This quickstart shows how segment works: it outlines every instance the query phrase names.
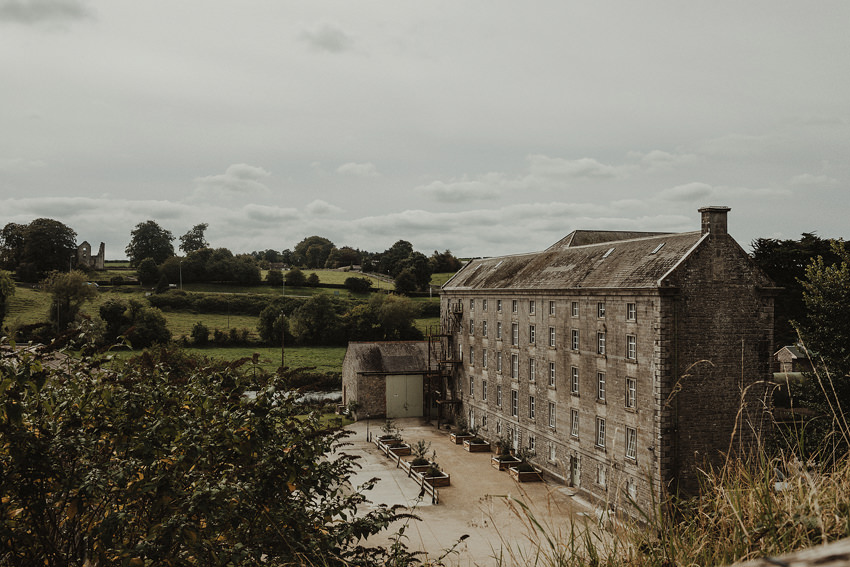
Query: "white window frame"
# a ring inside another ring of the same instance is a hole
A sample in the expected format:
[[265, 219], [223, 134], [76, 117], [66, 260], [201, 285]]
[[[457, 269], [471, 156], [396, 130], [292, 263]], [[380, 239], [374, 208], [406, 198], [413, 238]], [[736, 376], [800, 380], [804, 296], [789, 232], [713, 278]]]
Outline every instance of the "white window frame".
[[519, 334], [518, 327], [518, 323], [512, 323], [511, 336], [511, 344], [514, 346], [518, 346]]
[[606, 435], [606, 423], [604, 418], [600, 417], [596, 417], [596, 433], [595, 446], [601, 448], [605, 449]]
[[636, 335], [626, 335], [626, 358], [629, 360], [636, 360]]
[[597, 400], [604, 401], [606, 398], [606, 381], [607, 377], [605, 372], [597, 371]]
[[482, 350], [482, 368], [487, 368], [488, 364], [488, 352], [486, 348], [485, 348], [483, 349]]
[[535, 344], [536, 340], [536, 326], [534, 325], [529, 325], [529, 344]]
[[607, 487], [607, 470], [606, 465], [599, 463], [601, 464], [597, 464], [597, 468], [596, 483], [600, 486]]
[[597, 302], [597, 318], [600, 319], [604, 319], [606, 310], [605, 302]]
[[628, 302], [626, 305], [626, 320], [630, 322], [636, 322], [636, 303], [632, 302]]
[[577, 366], [571, 366], [570, 383], [570, 393], [573, 395], [579, 395], [579, 371]]
[[549, 347], [555, 347], [556, 345], [556, 332], [555, 327], [549, 327]]
[[496, 333], [496, 337], [497, 341], [502, 339], [502, 324], [501, 322], [497, 322]]
[[571, 345], [571, 350], [575, 351], [579, 351], [580, 343], [580, 331], [577, 329], [571, 329], [571, 340], [570, 347]]
[[482, 380], [482, 401], [487, 401], [488, 393], [487, 382], [486, 380]]
[[549, 374], [548, 383], [549, 387], [556, 387], [556, 366], [555, 362], [549, 362]]
[[556, 407], [556, 403], [549, 401], [548, 404], [548, 409], [549, 413], [548, 418], [548, 423], [550, 428], [555, 429], [557, 420]]
[[475, 327], [474, 319], [470, 319], [469, 322], [469, 333], [470, 335], [474, 335], [474, 325]]
[[551, 316], [555, 316], [556, 314], [556, 303], [554, 300], [550, 300], [549, 303], [549, 315]]
[[549, 462], [556, 462], [556, 448], [555, 444], [550, 440], [547, 444], [547, 457]]
[[536, 416], [536, 399], [534, 395], [529, 395], [528, 402], [528, 417], [530, 420], [534, 420]]
[[511, 379], [518, 379], [518, 354], [511, 354]]
[[626, 380], [625, 403], [625, 407], [631, 409], [636, 409], [636, 378], [627, 377]]
[[496, 389], [496, 403], [497, 407], [501, 408], [502, 406], [502, 386], [497, 384]]
[[469, 308], [470, 312], [474, 311], [475, 307], [475, 299], [473, 298], [469, 300]]
[[579, 411], [576, 409], [570, 409], [570, 436], [574, 438], [579, 438]]
[[606, 333], [603, 331], [599, 331], [597, 334], [597, 354], [605, 355], [606, 351]]
[[518, 313], [518, 300], [512, 300], [512, 313]]
[[482, 321], [482, 337], [487, 337], [488, 335], [488, 323], [485, 319], [485, 321]]
[[571, 317], [574, 318], [579, 318], [580, 314], [579, 302], [577, 301], [572, 301], [571, 304]]
[[469, 379], [469, 395], [470, 397], [474, 397], [474, 376], [470, 376]]
[[496, 370], [499, 374], [500, 373], [502, 372], [502, 354], [501, 352], [497, 352], [496, 357]]
[[635, 461], [636, 457], [637, 433], [636, 428], [626, 427], [625, 454], [626, 458]]
[[536, 380], [536, 359], [530, 357], [529, 362], [529, 381], [531, 382], [535, 382]]
[[536, 301], [534, 300], [529, 300], [529, 314], [532, 315], [536, 314]]
[[488, 308], [488, 300], [486, 299], [482, 299], [482, 311], [486, 312]]
[[529, 434], [528, 439], [528, 447], [529, 451], [533, 454], [536, 450], [536, 438], [533, 434]]
[[511, 417], [518, 417], [518, 391], [515, 389], [511, 389]]

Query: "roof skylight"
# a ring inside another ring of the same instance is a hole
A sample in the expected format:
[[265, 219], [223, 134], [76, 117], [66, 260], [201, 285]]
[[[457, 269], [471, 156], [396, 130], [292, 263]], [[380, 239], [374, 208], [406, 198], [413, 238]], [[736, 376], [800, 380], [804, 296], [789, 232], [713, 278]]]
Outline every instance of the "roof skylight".
[[615, 248], [613, 247], [609, 249], [608, 249], [602, 257], [602, 259], [604, 259], [608, 257], [614, 250]]
[[653, 251], [649, 254], [655, 254], [658, 252], [665, 246], [666, 242], [662, 242], [652, 250]]

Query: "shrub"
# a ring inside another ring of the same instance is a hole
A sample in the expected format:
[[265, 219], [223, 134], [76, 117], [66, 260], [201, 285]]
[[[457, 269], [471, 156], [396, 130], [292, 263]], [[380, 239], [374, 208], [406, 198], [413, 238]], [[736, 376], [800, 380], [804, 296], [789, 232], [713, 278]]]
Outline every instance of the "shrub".
[[210, 331], [208, 327], [201, 322], [197, 322], [192, 326], [191, 334], [192, 342], [197, 346], [206, 346], [209, 342], [209, 337]]
[[344, 282], [344, 286], [349, 290], [355, 293], [366, 293], [370, 291], [372, 287], [372, 282], [370, 278], [364, 277], [347, 277]]

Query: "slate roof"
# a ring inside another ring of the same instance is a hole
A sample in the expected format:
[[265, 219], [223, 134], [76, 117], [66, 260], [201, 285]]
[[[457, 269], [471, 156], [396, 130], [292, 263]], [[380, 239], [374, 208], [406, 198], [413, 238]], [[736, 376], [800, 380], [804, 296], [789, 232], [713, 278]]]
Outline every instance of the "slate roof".
[[547, 290], [579, 288], [656, 288], [663, 285], [663, 278], [695, 249], [703, 236], [700, 231], [681, 233], [647, 233], [604, 231], [575, 231], [546, 250], [539, 252], [473, 260], [469, 262], [443, 286], [443, 290], [458, 291], [469, 289], [524, 289]]
[[350, 342], [345, 355], [345, 363], [350, 365], [356, 373], [367, 374], [418, 374], [428, 371], [428, 341], [399, 341], [397, 342]]
[[791, 355], [793, 359], [807, 359], [809, 358], [806, 352], [804, 351], [796, 345], [787, 345], [778, 350], [774, 355], [775, 356], [784, 350], [787, 350]]

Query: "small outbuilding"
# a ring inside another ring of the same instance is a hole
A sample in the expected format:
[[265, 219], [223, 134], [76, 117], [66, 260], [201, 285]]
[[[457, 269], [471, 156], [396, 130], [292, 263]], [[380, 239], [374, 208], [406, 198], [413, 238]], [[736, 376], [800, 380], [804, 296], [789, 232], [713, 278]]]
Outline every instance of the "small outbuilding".
[[774, 358], [778, 373], [793, 373], [810, 372], [814, 369], [812, 363], [805, 348], [800, 345], [788, 345], [783, 347], [774, 354]]
[[429, 343], [425, 341], [398, 341], [394, 342], [349, 342], [342, 368], [343, 404], [350, 407], [353, 403], [357, 409], [354, 413], [357, 419], [380, 417], [393, 418], [422, 417], [425, 413], [427, 375], [429, 371]]

